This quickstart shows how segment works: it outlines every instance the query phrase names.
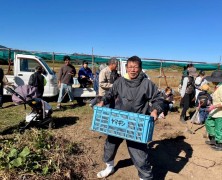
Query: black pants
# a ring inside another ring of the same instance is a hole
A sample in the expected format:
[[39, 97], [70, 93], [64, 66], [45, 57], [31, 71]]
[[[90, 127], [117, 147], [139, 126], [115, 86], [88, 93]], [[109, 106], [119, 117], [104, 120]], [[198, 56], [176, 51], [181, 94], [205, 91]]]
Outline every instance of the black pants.
[[78, 78], [78, 80], [80, 84], [80, 88], [85, 88], [89, 87], [90, 84], [91, 86], [92, 82], [88, 79], [90, 78]]
[[45, 87], [41, 88], [37, 87], [37, 98], [41, 98], [42, 99], [43, 98], [44, 88]]
[[[127, 148], [134, 165], [137, 168], [139, 177], [145, 180], [148, 180], [153, 179], [152, 171], [148, 157], [148, 146], [149, 145], [127, 140], [126, 139]], [[103, 161], [106, 163], [110, 161], [114, 160], [116, 154], [119, 146], [122, 143], [123, 139], [117, 137], [109, 136], [108, 136], [105, 143], [104, 150], [104, 154]]]
[[181, 116], [185, 117], [186, 115], [187, 110], [188, 110], [191, 105], [192, 100], [193, 98], [193, 94], [187, 94], [186, 92], [184, 96], [181, 100], [180, 105], [183, 109], [182, 108]]

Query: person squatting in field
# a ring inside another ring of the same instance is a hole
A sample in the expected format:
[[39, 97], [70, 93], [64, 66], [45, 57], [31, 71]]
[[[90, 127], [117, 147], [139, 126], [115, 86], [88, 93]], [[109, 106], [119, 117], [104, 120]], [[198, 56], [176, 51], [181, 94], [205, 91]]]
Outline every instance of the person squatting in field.
[[164, 105], [165, 109], [164, 107], [164, 112], [161, 113], [159, 117], [160, 119], [161, 117], [166, 118], [164, 117], [168, 114], [169, 110], [171, 112], [173, 109], [173, 104], [175, 103], [174, 98], [173, 92], [172, 88], [168, 86], [169, 87], [166, 87], [164, 91], [163, 90], [162, 95], [164, 99]]
[[79, 69], [78, 76], [78, 80], [80, 84], [80, 88], [86, 88], [93, 83], [93, 77], [92, 70], [88, 67], [88, 63], [87, 61], [83, 61], [82, 67]]
[[[93, 75], [92, 70], [88, 67], [88, 63], [87, 61], [83, 61], [82, 66], [79, 70], [78, 75], [78, 81], [80, 85], [80, 88], [89, 88], [93, 83]], [[79, 97], [76, 97], [76, 99], [78, 103], [78, 105], [82, 106], [86, 104], [83, 102], [83, 98]]]
[[[120, 110], [137, 113], [149, 115], [154, 117], [154, 120], [157, 120], [158, 115], [163, 111], [164, 106], [163, 102], [163, 98], [160, 92], [155, 84], [148, 79], [144, 77], [144, 73], [142, 71], [142, 62], [140, 58], [136, 56], [132, 56], [127, 60], [127, 64], [126, 66], [129, 79], [122, 77], [118, 78], [114, 83], [108, 93], [103, 96], [102, 101], [97, 106], [103, 106], [110, 103], [110, 101], [115, 100], [115, 104], [114, 108]], [[142, 143], [126, 140], [127, 147], [131, 158], [136, 168], [137, 168], [139, 177], [144, 180], [153, 179], [153, 177], [148, 154], [148, 145]], [[103, 178], [109, 175], [114, 172], [114, 159], [117, 152], [119, 146], [124, 140], [120, 138], [108, 135], [105, 143], [103, 160], [106, 164], [106, 169], [99, 172], [97, 175], [98, 178]]]

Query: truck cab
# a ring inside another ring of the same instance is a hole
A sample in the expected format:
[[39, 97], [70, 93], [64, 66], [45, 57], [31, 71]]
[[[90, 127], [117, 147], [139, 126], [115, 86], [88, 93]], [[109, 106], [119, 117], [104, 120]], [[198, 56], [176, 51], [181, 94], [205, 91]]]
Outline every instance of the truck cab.
[[[45, 77], [46, 83], [45, 87], [44, 88], [44, 92], [43, 96], [46, 97], [52, 97], [57, 95], [59, 91], [57, 82], [57, 78], [53, 71], [51, 70], [45, 61], [40, 58], [40, 57], [32, 55], [16, 54], [14, 56], [14, 61], [12, 70], [12, 74], [10, 70], [10, 74], [6, 74], [6, 77], [11, 84], [17, 87], [23, 85], [28, 84], [29, 79], [31, 75], [35, 72], [35, 68], [36, 66], [40, 66], [44, 69], [43, 76]], [[4, 91], [5, 95], [9, 94], [5, 89]]]

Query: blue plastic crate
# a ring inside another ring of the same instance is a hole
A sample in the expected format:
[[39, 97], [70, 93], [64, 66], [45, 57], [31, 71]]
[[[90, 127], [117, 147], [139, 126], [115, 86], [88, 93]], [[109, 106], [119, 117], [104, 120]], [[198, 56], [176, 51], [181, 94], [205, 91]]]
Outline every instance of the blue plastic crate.
[[142, 143], [146, 143], [152, 140], [153, 133], [154, 127], [154, 121], [153, 117], [146, 115], [135, 113], [113, 109], [102, 107], [94, 106], [94, 112], [91, 129], [95, 131], [114, 136]]

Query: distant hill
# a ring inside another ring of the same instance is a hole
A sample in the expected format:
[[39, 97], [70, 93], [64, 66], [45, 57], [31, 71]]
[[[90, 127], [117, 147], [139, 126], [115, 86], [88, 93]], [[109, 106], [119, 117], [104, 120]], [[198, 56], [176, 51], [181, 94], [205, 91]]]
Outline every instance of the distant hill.
[[0, 48], [7, 48], [7, 47], [0, 45]]

